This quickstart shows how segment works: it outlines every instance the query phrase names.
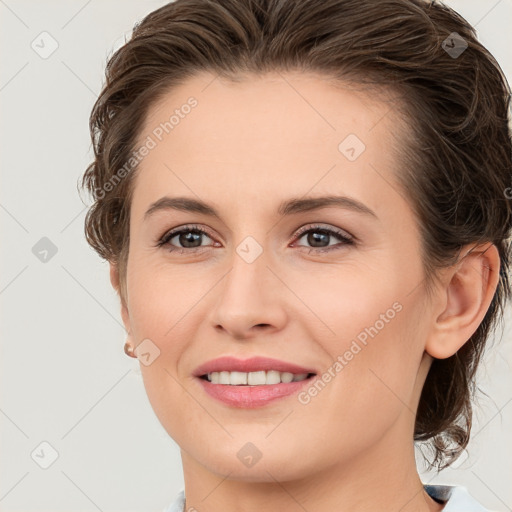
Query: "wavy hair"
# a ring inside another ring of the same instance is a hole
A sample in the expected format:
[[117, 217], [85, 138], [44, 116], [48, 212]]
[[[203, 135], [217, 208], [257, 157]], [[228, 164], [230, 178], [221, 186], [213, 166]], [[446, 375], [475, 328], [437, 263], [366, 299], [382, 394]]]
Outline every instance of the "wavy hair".
[[234, 80], [246, 73], [295, 70], [314, 73], [376, 90], [393, 91], [398, 95], [409, 135], [403, 142], [402, 165], [396, 175], [419, 220], [426, 290], [436, 279], [436, 270], [457, 262], [463, 245], [490, 241], [498, 247], [501, 266], [498, 286], [487, 313], [476, 331], [457, 353], [445, 359], [434, 359], [423, 388], [416, 417], [414, 440], [428, 443], [434, 453], [430, 466], [442, 469], [453, 462], [469, 442], [476, 371], [489, 336], [502, 316], [506, 301], [510, 299], [511, 161], [511, 140], [508, 119], [511, 90], [497, 62], [476, 37], [473, 27], [458, 14], [441, 3], [411, 0], [177, 0], [156, 9], [135, 25], [131, 38], [108, 59], [105, 83], [90, 115], [90, 130], [95, 158], [84, 173], [81, 184], [95, 199], [85, 218], [85, 236], [92, 249], [119, 268], [121, 300], [126, 297], [126, 270], [129, 240], [129, 213], [137, 165], [126, 171], [149, 109], [172, 88], [204, 70]]

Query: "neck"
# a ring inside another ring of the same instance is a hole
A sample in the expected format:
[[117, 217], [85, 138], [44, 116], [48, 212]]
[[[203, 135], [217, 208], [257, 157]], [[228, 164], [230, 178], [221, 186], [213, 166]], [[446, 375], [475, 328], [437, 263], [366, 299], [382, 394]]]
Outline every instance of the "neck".
[[[289, 512], [331, 512], [335, 510], [342, 512], [397, 512], [439, 512], [444, 506], [437, 503], [425, 492], [417, 471], [413, 443], [404, 444], [403, 440], [412, 438], [399, 427], [407, 422], [398, 421], [377, 443], [348, 460], [341, 456], [336, 464], [313, 472], [305, 459], [303, 469], [297, 469], [297, 479], [282, 481], [279, 477], [279, 468], [268, 467], [264, 468], [260, 460], [251, 470], [251, 482], [245, 477], [237, 479], [236, 470], [225, 475], [214, 473], [181, 450], [185, 484], [186, 510], [207, 510], [211, 512], [260, 512], [264, 510], [285, 510]], [[409, 410], [404, 410], [404, 414], [410, 414]]]

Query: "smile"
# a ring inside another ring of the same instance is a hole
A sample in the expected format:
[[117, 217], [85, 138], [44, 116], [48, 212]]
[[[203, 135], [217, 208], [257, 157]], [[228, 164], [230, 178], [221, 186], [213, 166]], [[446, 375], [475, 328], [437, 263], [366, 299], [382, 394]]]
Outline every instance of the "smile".
[[289, 372], [282, 372], [275, 370], [270, 370], [266, 371], [244, 372], [232, 371], [234, 372], [226, 371], [211, 372], [200, 377], [214, 384], [219, 384], [235, 386], [250, 386], [273, 385], [277, 384], [303, 381], [315, 374], [309, 373], [294, 374]]

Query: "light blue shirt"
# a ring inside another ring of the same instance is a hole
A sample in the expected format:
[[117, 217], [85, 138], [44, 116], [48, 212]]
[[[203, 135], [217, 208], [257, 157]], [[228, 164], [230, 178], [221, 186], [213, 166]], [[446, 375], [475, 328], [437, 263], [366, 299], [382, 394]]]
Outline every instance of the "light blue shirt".
[[[491, 512], [479, 503], [470, 495], [465, 487], [461, 486], [437, 485], [424, 485], [425, 491], [433, 498], [444, 503], [443, 512]], [[174, 502], [169, 505], [163, 512], [186, 512], [185, 507], [185, 499], [184, 490], [180, 490]]]

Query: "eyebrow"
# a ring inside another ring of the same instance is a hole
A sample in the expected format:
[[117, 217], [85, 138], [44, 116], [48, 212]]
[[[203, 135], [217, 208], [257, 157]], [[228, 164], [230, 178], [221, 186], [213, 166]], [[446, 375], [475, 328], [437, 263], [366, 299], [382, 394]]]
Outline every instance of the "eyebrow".
[[[295, 198], [282, 202], [278, 208], [277, 213], [282, 216], [291, 215], [323, 208], [333, 206], [353, 211], [378, 218], [374, 211], [363, 203], [353, 198], [342, 196], [331, 196], [333, 195], [313, 198]], [[157, 211], [173, 209], [175, 210], [198, 213], [213, 217], [222, 220], [219, 212], [213, 207], [202, 201], [193, 198], [185, 197], [174, 197], [164, 196], [151, 204], [149, 208], [144, 215], [145, 221]]]

